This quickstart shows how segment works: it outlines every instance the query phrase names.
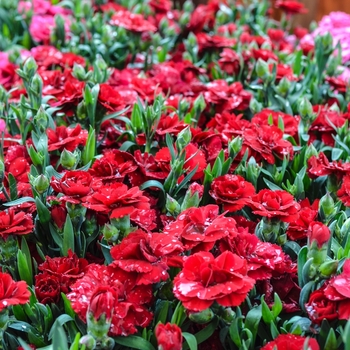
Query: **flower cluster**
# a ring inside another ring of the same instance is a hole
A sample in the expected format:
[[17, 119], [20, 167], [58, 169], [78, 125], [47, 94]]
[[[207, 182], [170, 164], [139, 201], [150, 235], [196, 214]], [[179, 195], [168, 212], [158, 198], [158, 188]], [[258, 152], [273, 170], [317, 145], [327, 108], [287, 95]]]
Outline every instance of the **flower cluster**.
[[[336, 45], [347, 19], [325, 18], [313, 34], [302, 28], [290, 28], [293, 15], [308, 12], [300, 1], [279, 0], [273, 3], [283, 14], [280, 23], [272, 19], [268, 1], [210, 0], [196, 7], [188, 0], [179, 9], [169, 0], [10, 1], [4, 1], [5, 22], [0, 12], [1, 43], [0, 66], [0, 349], [20, 348], [101, 349], [256, 349], [347, 349], [350, 321], [350, 216], [350, 139], [349, 135], [350, 101], [349, 83], [341, 73], [348, 60], [346, 45]], [[338, 28], [333, 39], [321, 26], [330, 22]]]

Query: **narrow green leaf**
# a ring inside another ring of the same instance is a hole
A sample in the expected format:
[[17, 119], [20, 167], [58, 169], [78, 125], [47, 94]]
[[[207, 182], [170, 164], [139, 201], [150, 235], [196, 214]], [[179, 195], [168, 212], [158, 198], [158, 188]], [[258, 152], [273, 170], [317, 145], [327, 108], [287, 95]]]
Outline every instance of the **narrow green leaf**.
[[182, 332], [182, 334], [187, 343], [187, 347], [188, 346], [190, 350], [197, 350], [198, 348], [197, 341], [196, 337], [192, 334], [187, 332]]
[[144, 339], [138, 336], [132, 335], [130, 335], [126, 337], [115, 337], [113, 338], [117, 344], [121, 345], [135, 349], [144, 350], [155, 350], [155, 349], [151, 343]]
[[74, 231], [71, 219], [69, 215], [67, 215], [66, 220], [64, 227], [63, 234], [63, 243], [61, 248], [63, 256], [67, 256], [68, 254], [68, 250], [71, 249], [74, 253], [75, 242], [75, 238]]

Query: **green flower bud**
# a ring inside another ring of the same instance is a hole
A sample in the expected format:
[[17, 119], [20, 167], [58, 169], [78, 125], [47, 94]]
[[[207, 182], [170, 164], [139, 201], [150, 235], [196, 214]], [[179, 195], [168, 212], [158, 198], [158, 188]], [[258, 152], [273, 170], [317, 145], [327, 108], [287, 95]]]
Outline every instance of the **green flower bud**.
[[42, 92], [43, 82], [39, 74], [35, 74], [31, 82], [31, 89], [35, 96], [41, 97]]
[[319, 270], [322, 276], [325, 277], [329, 277], [334, 274], [336, 273], [338, 267], [338, 263], [340, 263], [336, 260], [330, 260], [325, 262], [320, 265]]
[[181, 210], [180, 207], [179, 203], [173, 198], [167, 194], [166, 203], [166, 208], [167, 210], [170, 214], [175, 215], [179, 214]]
[[48, 116], [45, 111], [41, 106], [38, 111], [33, 120], [34, 124], [39, 130], [42, 133], [46, 132], [47, 127], [48, 129], [48, 124], [49, 120]]
[[221, 317], [225, 322], [225, 323], [230, 324], [233, 322], [236, 317], [236, 313], [230, 308], [229, 307], [225, 309], [222, 314]]
[[191, 13], [193, 12], [194, 8], [193, 2], [190, 0], [188, 0], [184, 2], [183, 7], [183, 11], [186, 12]]
[[73, 72], [73, 76], [77, 78], [77, 79], [81, 81], [85, 81], [86, 79], [86, 72], [83, 66], [79, 64], [75, 63], [74, 62]]
[[28, 80], [30, 81], [33, 77], [38, 67], [34, 59], [30, 56], [25, 62], [23, 66], [23, 72], [27, 79]]
[[316, 149], [313, 144], [312, 144], [308, 146], [305, 153], [305, 164], [307, 163], [308, 159], [309, 159], [313, 156], [318, 156], [318, 153]]
[[307, 120], [311, 119], [311, 118], [313, 114], [313, 110], [312, 105], [309, 100], [305, 97], [303, 97], [299, 103], [299, 109], [298, 107], [299, 113], [302, 119]]
[[259, 58], [256, 64], [256, 68], [255, 66], [256, 72], [258, 77], [264, 80], [265, 79], [269, 76], [270, 76], [270, 73], [268, 63], [260, 59]]
[[84, 348], [87, 350], [92, 350], [96, 349], [96, 341], [92, 335], [85, 335], [80, 339], [79, 344], [86, 347]]
[[177, 139], [176, 144], [178, 152], [181, 152], [190, 142], [192, 138], [190, 127], [189, 126], [184, 129], [177, 135]]
[[75, 155], [71, 152], [64, 149], [60, 157], [60, 162], [63, 167], [69, 170], [73, 169], [75, 166], [77, 162], [77, 159]]
[[193, 107], [195, 112], [198, 116], [205, 110], [206, 106], [206, 104], [203, 96], [201, 95], [199, 95], [194, 102], [194, 107]]
[[118, 240], [119, 235], [120, 231], [114, 226], [109, 224], [105, 224], [102, 230], [102, 233], [107, 242], [116, 243]]
[[287, 78], [283, 77], [278, 85], [277, 90], [282, 96], [286, 96], [288, 94], [291, 84], [291, 83]]
[[242, 149], [243, 139], [240, 137], [235, 137], [229, 142], [228, 146], [229, 154], [232, 159], [234, 159], [241, 150]]
[[41, 194], [45, 192], [49, 187], [50, 183], [48, 179], [45, 175], [41, 174], [34, 180], [34, 184], [33, 184], [36, 191]]
[[330, 194], [328, 192], [320, 199], [319, 206], [319, 211], [322, 221], [324, 221], [328, 219], [334, 212], [335, 208], [334, 205], [334, 201]]
[[260, 103], [254, 98], [252, 98], [250, 102], [250, 106], [249, 106], [251, 110], [254, 114], [258, 113], [263, 109], [263, 105]]
[[192, 313], [189, 314], [189, 319], [194, 322], [200, 324], [205, 324], [209, 322], [213, 319], [214, 315], [213, 311], [209, 308], [200, 312], [196, 312]]

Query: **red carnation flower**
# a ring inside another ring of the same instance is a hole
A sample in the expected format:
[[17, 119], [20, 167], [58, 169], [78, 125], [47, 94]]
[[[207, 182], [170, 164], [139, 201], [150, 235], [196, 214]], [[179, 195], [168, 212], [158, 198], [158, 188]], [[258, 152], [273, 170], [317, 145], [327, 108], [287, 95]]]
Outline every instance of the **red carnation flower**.
[[125, 10], [126, 11], [119, 11], [115, 13], [112, 17], [111, 22], [112, 25], [124, 28], [131, 31], [140, 33], [147, 32], [154, 32], [158, 29], [140, 14], [135, 14]]
[[85, 146], [87, 139], [88, 133], [86, 130], [82, 130], [80, 124], [77, 124], [74, 129], [70, 127], [60, 126], [55, 129], [56, 130], [50, 129], [47, 130], [48, 142], [48, 151], [52, 151], [57, 150], [62, 151], [65, 149], [69, 151], [73, 151], [79, 146]]
[[175, 324], [168, 323], [164, 325], [160, 323], [156, 326], [155, 330], [155, 334], [158, 344], [158, 348], [164, 350], [181, 350], [182, 348], [182, 333], [180, 328]]
[[261, 348], [261, 350], [276, 350], [274, 349], [283, 350], [297, 350], [304, 349], [304, 345], [307, 344], [310, 350], [321, 350], [316, 340], [311, 338], [306, 338], [301, 336], [289, 334], [279, 334], [275, 340], [271, 341]]
[[350, 163], [342, 163], [342, 161], [337, 161], [329, 162], [326, 156], [323, 152], [320, 152], [318, 156], [311, 156], [308, 161], [308, 167], [307, 171], [309, 178], [314, 179], [323, 176], [334, 174], [339, 180], [345, 175], [350, 174]]
[[337, 195], [338, 197], [345, 206], [348, 207], [350, 206], [350, 176], [345, 176], [342, 183], [341, 188], [337, 191]]
[[31, 214], [26, 214], [23, 212], [15, 213], [15, 210], [12, 208], [8, 209], [8, 210], [0, 212], [0, 237], [6, 239], [10, 235], [24, 235], [29, 233], [33, 231], [34, 226], [32, 216]]
[[[152, 286], [136, 286], [137, 273], [128, 273], [120, 269], [102, 265], [92, 264], [87, 267], [85, 275], [71, 286], [72, 292], [67, 294], [67, 298], [71, 301], [73, 310], [77, 313], [82, 320], [86, 323], [86, 316], [89, 306], [91, 311], [96, 312], [95, 318], [103, 313], [107, 315], [112, 315], [109, 333], [112, 337], [120, 335], [126, 336], [137, 332], [137, 327], [147, 327], [152, 320], [152, 314], [148, 311], [147, 306], [151, 301], [153, 296], [152, 291]], [[101, 293], [101, 288], [111, 292], [114, 297], [114, 305], [110, 299], [98, 300], [94, 299]], [[109, 309], [113, 306], [113, 310]]]
[[292, 262], [288, 255], [283, 252], [282, 248], [277, 245], [260, 241], [256, 235], [240, 230], [239, 234], [233, 237], [229, 236], [220, 241], [219, 246], [220, 251], [223, 252], [228, 250], [246, 260], [248, 264], [248, 276], [257, 280], [264, 280], [273, 276], [277, 276], [286, 272], [294, 272], [296, 267]]
[[264, 61], [268, 61], [270, 59], [275, 61], [278, 62], [278, 58], [273, 52], [269, 50], [257, 49], [253, 49], [252, 52], [254, 59], [258, 61], [258, 59], [260, 59]]
[[337, 310], [338, 304], [336, 301], [330, 300], [326, 297], [324, 291], [328, 284], [327, 281], [320, 289], [313, 292], [310, 295], [308, 303], [305, 304], [305, 308], [307, 312], [309, 317], [313, 323], [320, 325], [324, 319], [331, 321], [338, 319], [338, 315]]
[[285, 191], [280, 190], [274, 191], [266, 189], [262, 189], [259, 193], [252, 197], [248, 204], [252, 209], [254, 214], [269, 218], [275, 218], [285, 222], [291, 222], [295, 221], [298, 217], [298, 213], [300, 209], [300, 205], [295, 201], [293, 196], [289, 193]]
[[294, 117], [291, 115], [282, 112], [278, 112], [268, 109], [264, 109], [253, 116], [251, 123], [260, 126], [265, 125], [269, 125], [269, 118], [271, 118], [274, 126], [278, 126], [280, 118], [283, 122], [284, 128], [284, 133], [288, 134], [297, 139], [298, 133], [298, 129], [299, 117]]
[[118, 218], [132, 213], [136, 209], [150, 209], [149, 198], [143, 196], [143, 192], [137, 187], [133, 187], [129, 189], [126, 185], [119, 183], [113, 183], [108, 185], [97, 188], [94, 193], [84, 198], [82, 205], [94, 211], [107, 213], [111, 212], [110, 218]]
[[98, 102], [105, 108], [109, 111], [114, 112], [122, 109], [126, 106], [124, 100], [120, 94], [114, 88], [107, 84], [100, 84], [100, 88], [98, 98]]
[[71, 284], [75, 282], [76, 279], [81, 278], [84, 274], [84, 270], [88, 264], [87, 260], [83, 258], [78, 258], [78, 256], [69, 249], [67, 257], [59, 257], [51, 258], [48, 256], [46, 256], [46, 261], [39, 265], [38, 269], [44, 273], [47, 274], [56, 276], [59, 279], [61, 292], [67, 293]]
[[22, 281], [15, 282], [9, 274], [0, 272], [0, 312], [6, 308], [12, 305], [24, 304], [28, 302], [31, 294], [27, 288], [26, 282]]
[[221, 69], [229, 75], [238, 74], [240, 69], [240, 58], [238, 54], [233, 50], [229, 48], [224, 48], [220, 55], [220, 59], [218, 61], [219, 64]]
[[319, 200], [315, 200], [312, 205], [310, 203], [308, 199], [304, 199], [299, 203], [301, 207], [300, 211], [299, 211], [297, 220], [290, 223], [286, 232], [289, 239], [294, 240], [299, 240], [307, 238], [307, 235], [310, 223], [315, 220], [318, 214], [318, 208]]
[[77, 204], [81, 203], [81, 198], [88, 195], [91, 191], [91, 187], [92, 177], [88, 172], [84, 171], [77, 171], [67, 171], [61, 179], [52, 178], [51, 183], [52, 188], [58, 193], [64, 194], [64, 196], [60, 197], [60, 201], [64, 201], [72, 203]]
[[174, 296], [181, 301], [186, 309], [193, 311], [201, 311], [210, 307], [215, 301], [221, 305], [226, 307], [239, 306], [245, 299], [249, 291], [253, 288], [255, 281], [251, 278], [247, 276], [247, 262], [236, 255], [228, 251], [223, 253], [216, 258], [210, 253], [206, 252], [200, 252], [190, 256], [185, 260], [183, 269], [174, 279]]
[[39, 302], [43, 304], [58, 303], [61, 297], [60, 290], [60, 281], [58, 277], [54, 275], [43, 273], [44, 274], [39, 274], [35, 276], [35, 293], [37, 298]]
[[251, 129], [245, 129], [243, 135], [244, 140], [244, 144], [255, 152], [257, 159], [261, 157], [266, 160], [270, 164], [274, 164], [275, 160], [274, 153], [280, 158], [288, 157], [291, 160], [293, 157], [293, 147], [291, 143], [283, 139], [283, 134], [282, 130], [275, 126], [263, 125], [257, 128], [257, 126]]
[[232, 212], [237, 211], [241, 209], [246, 205], [248, 200], [251, 196], [255, 195], [255, 189], [253, 185], [242, 177], [238, 175], [225, 175], [217, 178], [212, 182], [211, 187], [210, 195], [215, 199], [217, 204], [223, 204], [223, 209]]
[[163, 233], [167, 235], [173, 235], [182, 241], [186, 250], [192, 249], [194, 251], [198, 251], [202, 250], [207, 251], [211, 250], [216, 242], [224, 237], [228, 236], [233, 237], [237, 235], [236, 223], [234, 219], [219, 215], [219, 207], [215, 205], [208, 205], [200, 208], [190, 208], [182, 212], [175, 221], [171, 223], [165, 228]]
[[166, 280], [169, 276], [167, 272], [171, 258], [179, 255], [183, 250], [183, 246], [181, 242], [172, 235], [168, 235], [157, 233], [148, 234], [140, 230], [131, 233], [122, 240], [120, 244], [113, 247], [110, 252], [114, 260], [111, 265], [128, 272], [137, 272], [137, 278], [136, 285], [147, 285]]
[[300, 14], [307, 13], [309, 9], [305, 8], [304, 4], [297, 1], [287, 0], [279, 0], [275, 2], [275, 7], [280, 9], [288, 14]]

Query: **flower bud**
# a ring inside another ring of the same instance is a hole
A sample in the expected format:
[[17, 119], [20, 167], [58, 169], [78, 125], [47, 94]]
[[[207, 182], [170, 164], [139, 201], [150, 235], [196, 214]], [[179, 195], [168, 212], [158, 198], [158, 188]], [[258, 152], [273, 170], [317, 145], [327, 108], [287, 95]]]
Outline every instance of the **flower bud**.
[[114, 289], [108, 286], [98, 286], [91, 297], [87, 313], [87, 323], [88, 333], [92, 335], [96, 339], [102, 339], [106, 337], [108, 333], [111, 324], [112, 318], [114, 311], [115, 304], [118, 298]]
[[181, 131], [177, 136], [177, 139], [176, 144], [178, 152], [181, 152], [190, 142], [192, 138], [190, 127], [187, 127]]
[[39, 74], [35, 74], [31, 82], [31, 89], [35, 95], [36, 96], [41, 97], [42, 92], [43, 82]]
[[313, 144], [312, 144], [308, 146], [305, 153], [305, 164], [307, 163], [308, 159], [309, 159], [313, 156], [318, 156], [318, 153], [316, 149]]
[[30, 81], [33, 77], [38, 67], [34, 59], [30, 56], [25, 62], [23, 66], [23, 72], [28, 80]]
[[77, 109], [77, 116], [79, 120], [84, 120], [88, 118], [88, 114], [86, 104], [84, 100], [83, 100], [78, 104]]
[[81, 81], [85, 81], [86, 79], [86, 72], [83, 66], [79, 64], [75, 63], [74, 62], [73, 72], [73, 76], [77, 78], [77, 79]]
[[282, 96], [286, 96], [289, 91], [291, 84], [291, 82], [285, 77], [283, 77], [278, 85], [277, 90]]
[[199, 116], [205, 109], [206, 108], [206, 104], [203, 95], [199, 95], [194, 102], [194, 107], [195, 114]]
[[221, 317], [227, 324], [231, 324], [234, 320], [236, 317], [236, 313], [229, 307], [225, 309], [222, 314]]
[[50, 184], [49, 180], [48, 179], [45, 175], [41, 174], [34, 180], [34, 184], [33, 184], [36, 191], [41, 194], [45, 192], [48, 188]]
[[34, 124], [39, 130], [42, 133], [46, 132], [47, 126], [48, 128], [48, 123], [49, 119], [45, 111], [41, 106], [38, 111], [33, 120]]
[[313, 112], [312, 104], [310, 102], [306, 97], [303, 97], [300, 101], [298, 111], [299, 109], [299, 113], [302, 119], [307, 120], [311, 119]]
[[119, 234], [119, 230], [114, 226], [109, 224], [105, 224], [102, 230], [102, 233], [107, 242], [116, 243], [118, 240]]
[[73, 169], [77, 161], [76, 156], [71, 152], [65, 149], [64, 149], [60, 157], [60, 162], [63, 167], [70, 170], [71, 169]]
[[267, 63], [259, 58], [256, 64], [256, 67], [255, 67], [257, 75], [260, 79], [264, 79], [268, 77], [270, 74], [269, 67]]
[[181, 207], [181, 212], [189, 208], [194, 207], [198, 207], [202, 197], [204, 188], [203, 185], [200, 185], [196, 183], [192, 183], [187, 190], [183, 201]]
[[314, 222], [316, 221], [310, 223], [308, 231], [308, 258], [313, 258], [313, 265], [317, 266], [321, 265], [327, 258], [327, 253], [328, 243], [330, 239], [331, 235], [329, 228], [321, 222]]
[[209, 308], [206, 309], [200, 312], [194, 312], [189, 314], [189, 319], [194, 322], [200, 324], [205, 324], [209, 322], [213, 319], [214, 315], [213, 311]]
[[332, 275], [336, 273], [338, 267], [338, 263], [340, 263], [336, 260], [332, 260], [324, 262], [320, 265], [319, 270], [322, 276], [326, 277], [330, 277]]
[[84, 348], [87, 350], [92, 350], [96, 349], [96, 341], [92, 335], [85, 335], [80, 339], [79, 344], [86, 347]]
[[170, 214], [175, 215], [179, 214], [181, 210], [180, 207], [179, 203], [173, 198], [167, 194], [166, 203], [166, 208], [167, 210]]
[[192, 1], [188, 0], [184, 2], [183, 7], [183, 11], [185, 12], [192, 13], [194, 9], [194, 6]]
[[241, 150], [243, 142], [243, 139], [240, 137], [235, 137], [229, 142], [228, 146], [229, 154], [232, 159], [234, 159]]
[[4, 103], [5, 104], [7, 103], [8, 99], [8, 94], [7, 92], [1, 84], [0, 87], [0, 102]]
[[258, 113], [263, 109], [263, 105], [260, 103], [254, 98], [253, 97], [250, 101], [250, 106], [249, 106], [251, 110], [254, 114]]
[[322, 221], [324, 221], [328, 219], [334, 212], [335, 208], [334, 207], [334, 201], [330, 194], [328, 192], [320, 199], [319, 206], [319, 211]]

